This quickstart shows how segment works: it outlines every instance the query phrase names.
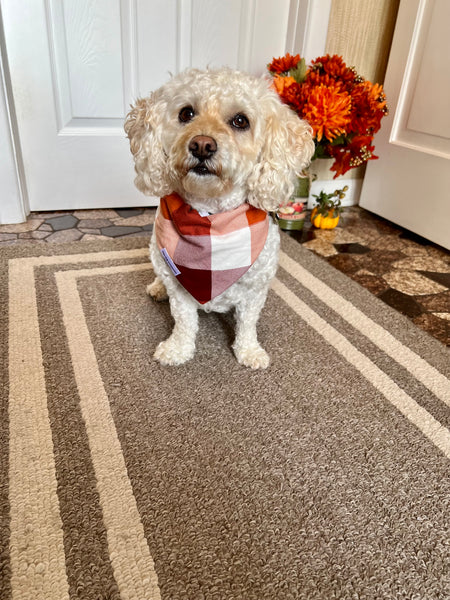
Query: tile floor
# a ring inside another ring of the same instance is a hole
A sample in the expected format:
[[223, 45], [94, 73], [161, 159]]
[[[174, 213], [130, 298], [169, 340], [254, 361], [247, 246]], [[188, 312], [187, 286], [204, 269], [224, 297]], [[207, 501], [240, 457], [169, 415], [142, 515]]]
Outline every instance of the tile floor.
[[[450, 346], [450, 252], [445, 250], [358, 207], [351, 207], [344, 210], [339, 227], [330, 231], [317, 230], [307, 223], [301, 232], [289, 233], [292, 237], [351, 278], [358, 282], [395, 309], [407, 316], [418, 326], [446, 345]], [[0, 225], [0, 246], [28, 242], [45, 243], [66, 242], [97, 239], [150, 236], [155, 213], [155, 209], [101, 209], [95, 210], [63, 211], [51, 213], [32, 213], [26, 223], [14, 225]]]

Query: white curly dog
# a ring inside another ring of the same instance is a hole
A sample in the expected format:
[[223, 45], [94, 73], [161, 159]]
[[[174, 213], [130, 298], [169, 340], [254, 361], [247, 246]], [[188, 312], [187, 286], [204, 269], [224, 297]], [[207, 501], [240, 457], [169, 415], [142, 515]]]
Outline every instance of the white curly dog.
[[[150, 247], [150, 256], [156, 276], [146, 291], [157, 300], [169, 298], [171, 311], [175, 324], [170, 337], [158, 345], [154, 357], [165, 365], [179, 365], [194, 357], [198, 322], [198, 309], [221, 312], [235, 309], [236, 331], [233, 349], [239, 363], [254, 369], [268, 367], [270, 357], [258, 342], [256, 325], [277, 268], [280, 238], [277, 224], [267, 215], [288, 200], [292, 193], [296, 176], [309, 164], [314, 148], [310, 126], [279, 100], [269, 81], [228, 69], [202, 71], [191, 69], [174, 77], [147, 98], [138, 99], [127, 116], [125, 126], [134, 158], [136, 174], [135, 185], [145, 194], [169, 199], [162, 214], [162, 204], [158, 209]], [[208, 294], [200, 301], [194, 297], [195, 279], [189, 291], [179, 282], [203, 268], [219, 295]], [[252, 216], [243, 226], [242, 218], [248, 211], [260, 223], [255, 229], [259, 247], [253, 245]], [[206, 221], [211, 230], [210, 236], [197, 235], [196, 225], [203, 227]], [[234, 274], [235, 280], [223, 292], [219, 282]], [[195, 220], [186, 224], [186, 231], [195, 234], [183, 236], [184, 215]], [[228, 215], [238, 223], [237, 230], [227, 222]], [[246, 266], [242, 262], [244, 254], [253, 256]], [[169, 242], [158, 240], [158, 231], [163, 236], [165, 231]], [[207, 247], [206, 256], [199, 251]], [[166, 250], [172, 244], [172, 252]]]

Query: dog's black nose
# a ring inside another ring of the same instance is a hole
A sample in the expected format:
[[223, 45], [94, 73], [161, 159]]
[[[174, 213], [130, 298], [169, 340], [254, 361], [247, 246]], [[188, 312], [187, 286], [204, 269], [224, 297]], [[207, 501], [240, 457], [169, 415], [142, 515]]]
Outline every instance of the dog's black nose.
[[194, 157], [200, 160], [204, 160], [211, 157], [217, 150], [217, 144], [215, 140], [211, 137], [202, 135], [197, 136], [193, 137], [189, 144], [189, 150]]

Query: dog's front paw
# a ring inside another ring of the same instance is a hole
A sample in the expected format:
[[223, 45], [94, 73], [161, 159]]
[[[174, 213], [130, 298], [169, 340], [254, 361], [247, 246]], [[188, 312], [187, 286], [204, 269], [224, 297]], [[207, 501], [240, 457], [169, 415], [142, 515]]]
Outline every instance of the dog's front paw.
[[261, 346], [257, 345], [255, 346], [234, 348], [235, 354], [237, 359], [239, 363], [245, 366], [249, 367], [253, 369], [264, 369], [268, 367], [270, 362], [269, 356], [265, 350]]
[[146, 287], [146, 293], [155, 299], [155, 300], [160, 301], [167, 300], [168, 296], [166, 289], [162, 281], [157, 276], [154, 281]]
[[179, 340], [174, 340], [171, 336], [167, 339], [159, 344], [154, 354], [154, 358], [159, 361], [162, 365], [169, 366], [174, 366], [183, 364], [193, 358], [195, 351], [195, 345], [181, 344], [180, 345]]

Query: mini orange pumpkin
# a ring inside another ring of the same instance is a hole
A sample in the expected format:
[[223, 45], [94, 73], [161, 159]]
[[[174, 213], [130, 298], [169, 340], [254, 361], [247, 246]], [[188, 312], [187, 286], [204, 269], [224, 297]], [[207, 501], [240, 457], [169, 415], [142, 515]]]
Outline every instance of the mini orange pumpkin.
[[316, 227], [322, 229], [334, 229], [338, 224], [341, 211], [342, 213], [341, 203], [341, 199], [345, 197], [345, 193], [348, 189], [348, 186], [344, 186], [341, 190], [336, 190], [330, 194], [321, 191], [319, 195], [313, 195], [316, 199], [316, 207], [312, 209], [311, 218], [311, 223]]
[[340, 216], [338, 212], [336, 217], [334, 209], [330, 209], [326, 215], [318, 213], [318, 206], [312, 210], [311, 217], [311, 221], [314, 226], [321, 229], [332, 229], [338, 225], [339, 220]]

